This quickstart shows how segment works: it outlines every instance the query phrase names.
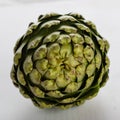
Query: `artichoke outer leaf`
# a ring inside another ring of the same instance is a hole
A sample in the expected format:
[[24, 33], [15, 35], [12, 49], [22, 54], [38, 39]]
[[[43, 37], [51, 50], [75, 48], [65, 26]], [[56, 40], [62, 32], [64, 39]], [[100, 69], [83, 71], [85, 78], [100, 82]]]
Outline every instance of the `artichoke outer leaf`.
[[10, 73], [10, 77], [17, 88], [18, 84], [16, 80], [16, 73], [14, 65], [13, 65]]
[[49, 91], [52, 90], [57, 90], [58, 88], [58, 87], [54, 80], [46, 80], [42, 82], [41, 83], [42, 87]]
[[31, 55], [27, 56], [27, 57], [24, 62], [23, 64], [23, 68], [24, 72], [26, 75], [32, 71], [33, 67], [33, 63], [31, 57]]
[[43, 42], [44, 44], [47, 43], [51, 42], [55, 42], [60, 35], [60, 32], [54, 32], [44, 38]]
[[28, 50], [31, 49], [36, 48], [41, 41], [41, 38], [33, 38], [33, 40], [31, 40], [28, 44], [27, 48]]
[[104, 87], [106, 83], [109, 78], [108, 73], [110, 71], [106, 71], [108, 72], [104, 73], [102, 80], [100, 84], [100, 87]]
[[81, 30], [85, 31], [89, 33], [91, 32], [89, 28], [88, 27], [84, 25], [79, 23], [75, 23], [76, 26]]
[[62, 103], [71, 103], [75, 101], [76, 101], [77, 98], [71, 97], [73, 98], [66, 98], [59, 102]]
[[55, 91], [49, 91], [47, 94], [49, 97], [60, 98], [64, 96], [64, 94], [63, 94], [59, 91], [57, 90], [53, 90]]
[[50, 19], [61, 16], [62, 15], [60, 15], [57, 13], [48, 13], [50, 14], [41, 15], [39, 16], [38, 21], [38, 22], [43, 21], [47, 19]]
[[83, 89], [84, 90], [89, 88], [92, 84], [94, 80], [94, 75], [90, 77], [86, 80], [86, 83]]
[[69, 26], [65, 25], [62, 26], [58, 29], [61, 30], [62, 30], [66, 32], [67, 33], [76, 33], [77, 31], [78, 30], [74, 27]]
[[66, 93], [71, 93], [75, 92], [80, 88], [81, 84], [81, 82], [77, 83], [76, 82], [72, 82], [68, 84], [65, 90]]
[[78, 44], [83, 44], [84, 42], [84, 38], [82, 37], [83, 36], [77, 33], [73, 34], [72, 32], [70, 35], [73, 42], [73, 43]]
[[89, 63], [90, 62], [92, 61], [94, 57], [94, 53], [93, 49], [89, 46], [88, 45], [84, 48], [84, 52], [83, 52], [85, 57]]
[[68, 109], [74, 106], [74, 104], [68, 104], [64, 105], [59, 105], [58, 108], [60, 108], [64, 110]]
[[65, 16], [60, 16], [58, 19], [62, 21], [67, 21], [76, 22], [77, 21], [74, 17], [67, 15], [63, 15]]
[[16, 67], [18, 65], [20, 60], [22, 56], [22, 52], [23, 48], [25, 45], [25, 43], [22, 43], [22, 44], [17, 50], [14, 54], [15, 54], [14, 57], [14, 63]]
[[61, 24], [60, 23], [60, 21], [58, 20], [52, 20], [50, 21], [49, 21], [45, 23], [44, 22], [41, 26], [41, 29], [45, 28], [49, 28], [53, 26]]
[[79, 56], [82, 60], [83, 56], [83, 45], [75, 44], [74, 45], [74, 50], [73, 48], [74, 57], [79, 58]]
[[19, 83], [24, 86], [26, 85], [26, 81], [25, 80], [24, 75], [20, 69], [21, 68], [18, 68], [17, 73], [17, 78]]
[[77, 82], [81, 82], [85, 76], [85, 74], [86, 66], [83, 64], [79, 65], [76, 67], [76, 70]]
[[72, 16], [78, 20], [84, 20], [84, 17], [81, 15], [77, 13], [69, 13], [68, 15]]
[[26, 98], [30, 98], [30, 96], [26, 93], [28, 92], [24, 92], [26, 91], [20, 86], [19, 85], [19, 90], [22, 95]]
[[70, 36], [66, 34], [62, 34], [62, 36], [61, 34], [57, 41], [59, 43], [63, 45], [68, 44], [72, 41], [71, 40]]
[[92, 88], [88, 91], [86, 92], [88, 93], [84, 93], [81, 97], [81, 99], [86, 100], [87, 98], [87, 100], [91, 99], [97, 95], [99, 90], [99, 87], [94, 87], [96, 88]]
[[110, 64], [109, 58], [106, 56], [105, 59], [105, 72], [107, 72], [109, 68]]
[[37, 69], [42, 75], [45, 74], [46, 70], [47, 72], [48, 66], [48, 60], [46, 59], [42, 59], [37, 61], [36, 62], [36, 67]]
[[86, 73], [88, 76], [89, 77], [94, 74], [96, 68], [94, 59], [91, 63], [91, 64], [88, 65], [86, 69]]
[[102, 57], [99, 51], [97, 50], [96, 49], [95, 62], [96, 68], [99, 70], [102, 63]]
[[90, 46], [94, 51], [95, 49], [95, 45], [93, 41], [90, 37], [85, 35], [84, 38], [85, 36], [85, 43], [89, 45], [90, 45]]
[[44, 98], [45, 97], [45, 93], [41, 90], [39, 90], [41, 89], [37, 87], [33, 87], [29, 85], [31, 92], [37, 97]]
[[40, 85], [41, 80], [41, 76], [40, 72], [36, 69], [33, 69], [29, 75], [30, 81], [35, 84], [38, 85]]
[[34, 52], [33, 59], [35, 60], [39, 60], [45, 58], [47, 54], [47, 50], [46, 45], [41, 45], [43, 46], [38, 47], [36, 51]]
[[37, 104], [38, 103], [40, 108], [51, 108], [55, 106], [56, 105], [52, 104], [42, 101], [37, 100]]

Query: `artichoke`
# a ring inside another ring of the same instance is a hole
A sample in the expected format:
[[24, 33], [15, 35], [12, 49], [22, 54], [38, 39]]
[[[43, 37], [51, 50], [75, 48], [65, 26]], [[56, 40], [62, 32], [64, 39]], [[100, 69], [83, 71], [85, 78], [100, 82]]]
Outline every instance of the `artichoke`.
[[106, 81], [108, 80], [109, 66], [109, 60], [107, 54], [109, 47], [109, 43], [97, 32], [96, 27], [91, 21], [88, 21], [83, 18], [82, 15], [73, 13], [65, 14], [63, 15], [55, 13], [50, 13], [52, 14], [40, 15], [37, 23], [30, 23], [27, 31], [17, 42], [14, 48], [14, 58], [13, 62], [14, 62], [11, 72], [11, 78], [15, 86], [19, 88], [21, 94], [25, 97], [31, 99], [35, 106], [42, 108], [47, 108], [58, 107], [64, 109], [66, 109], [74, 106], [78, 106], [83, 103], [87, 100], [92, 98], [96, 96], [100, 88], [105, 85]]

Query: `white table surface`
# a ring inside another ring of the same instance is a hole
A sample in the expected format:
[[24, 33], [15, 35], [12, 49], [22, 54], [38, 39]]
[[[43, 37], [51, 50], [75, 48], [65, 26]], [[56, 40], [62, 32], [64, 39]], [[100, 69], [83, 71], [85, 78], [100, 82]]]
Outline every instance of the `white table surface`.
[[[16, 0], [0, 0], [0, 120], [120, 120], [120, 61], [120, 4], [119, 0], [34, 0], [34, 2], [31, 0]], [[18, 89], [14, 87], [11, 81], [9, 73], [11, 69], [13, 57], [13, 48], [17, 39], [26, 31], [28, 24], [32, 21], [37, 21], [38, 16], [43, 13], [49, 13], [51, 12], [66, 13], [73, 12], [77, 12], [82, 14], [85, 18], [94, 22], [97, 26], [98, 31], [109, 41], [110, 45], [109, 56], [111, 62], [110, 71], [110, 75], [109, 73], [110, 78], [105, 87], [101, 89], [97, 97], [93, 98], [92, 100], [86, 101], [83, 105], [66, 110], [55, 110], [57, 109], [45, 110], [39, 109], [33, 106], [32, 102], [28, 99], [23, 98], [23, 96], [19, 93]]]

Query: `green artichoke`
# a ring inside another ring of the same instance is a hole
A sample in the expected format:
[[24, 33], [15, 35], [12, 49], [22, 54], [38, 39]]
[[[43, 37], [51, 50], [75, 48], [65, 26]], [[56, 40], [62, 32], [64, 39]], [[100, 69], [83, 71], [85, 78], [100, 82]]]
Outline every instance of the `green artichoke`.
[[52, 14], [40, 15], [37, 23], [30, 23], [27, 31], [17, 42], [14, 49], [14, 63], [11, 72], [11, 78], [15, 86], [18, 87], [21, 93], [24, 97], [29, 98], [33, 101], [34, 105], [40, 108], [45, 108], [58, 107], [64, 109], [84, 103], [85, 100], [90, 99], [96, 96], [99, 90], [106, 82], [108, 78], [109, 66], [109, 60], [106, 54], [107, 54], [109, 47], [108, 42], [97, 32], [96, 27], [91, 21], [87, 21], [79, 14], [75, 14], [71, 13], [62, 15], [61, 14], [51, 13]]

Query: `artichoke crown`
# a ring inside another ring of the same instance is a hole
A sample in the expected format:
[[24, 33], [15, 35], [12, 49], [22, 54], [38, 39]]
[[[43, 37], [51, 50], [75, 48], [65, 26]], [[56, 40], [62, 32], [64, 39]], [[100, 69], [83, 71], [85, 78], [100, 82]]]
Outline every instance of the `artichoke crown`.
[[106, 82], [108, 78], [109, 66], [109, 60], [106, 54], [107, 54], [109, 47], [108, 42], [97, 32], [96, 27], [91, 21], [87, 21], [79, 14], [75, 14], [71, 13], [62, 15], [61, 14], [51, 13], [52, 14], [40, 15], [37, 23], [30, 23], [27, 31], [17, 42], [14, 49], [14, 63], [11, 72], [11, 77], [14, 83], [19, 89], [22, 95], [26, 97], [31, 99], [35, 105], [41, 108], [45, 108], [58, 107], [65, 109], [73, 106], [82, 104], [85, 100], [90, 99], [96, 96], [99, 90]]

